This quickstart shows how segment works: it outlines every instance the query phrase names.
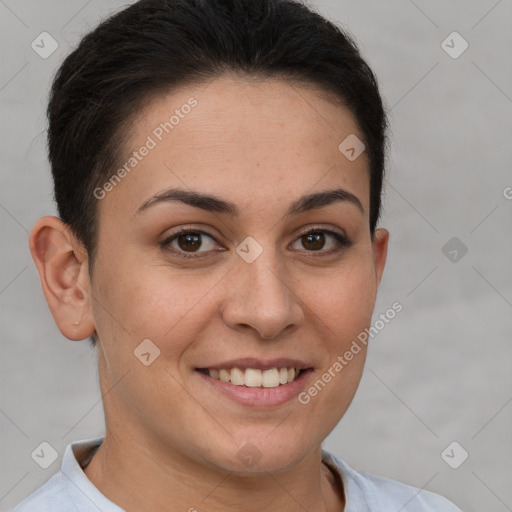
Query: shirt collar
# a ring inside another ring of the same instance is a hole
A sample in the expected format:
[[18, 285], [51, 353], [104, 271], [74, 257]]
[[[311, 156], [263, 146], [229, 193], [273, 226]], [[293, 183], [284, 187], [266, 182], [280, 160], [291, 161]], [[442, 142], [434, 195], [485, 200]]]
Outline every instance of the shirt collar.
[[63, 456], [61, 470], [65, 482], [66, 488], [72, 502], [76, 504], [79, 511], [91, 510], [91, 502], [99, 512], [125, 512], [124, 510], [112, 502], [99, 491], [86, 476], [82, 468], [92, 455], [91, 451], [98, 448], [104, 438], [98, 437], [74, 442], [68, 445]]

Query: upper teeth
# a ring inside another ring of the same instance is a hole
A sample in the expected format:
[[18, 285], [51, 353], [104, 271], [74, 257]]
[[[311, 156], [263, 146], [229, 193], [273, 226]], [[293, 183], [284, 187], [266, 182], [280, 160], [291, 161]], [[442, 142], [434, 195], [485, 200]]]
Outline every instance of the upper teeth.
[[275, 368], [264, 370], [248, 368], [245, 371], [238, 368], [232, 368], [231, 370], [223, 369], [209, 369], [209, 374], [212, 378], [240, 386], [255, 387], [261, 387], [270, 388], [279, 386], [281, 384], [286, 384], [293, 381], [298, 374], [300, 370], [293, 368]]

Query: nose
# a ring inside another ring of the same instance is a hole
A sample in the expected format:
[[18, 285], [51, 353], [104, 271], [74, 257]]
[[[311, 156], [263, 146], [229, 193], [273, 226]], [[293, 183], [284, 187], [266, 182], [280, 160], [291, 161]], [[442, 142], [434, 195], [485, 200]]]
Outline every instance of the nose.
[[242, 259], [236, 261], [237, 269], [229, 273], [230, 279], [226, 287], [227, 291], [222, 313], [224, 321], [230, 328], [239, 331], [255, 330], [261, 339], [272, 339], [279, 338], [285, 331], [288, 333], [294, 330], [303, 322], [304, 314], [300, 299], [294, 290], [293, 284], [282, 269], [276, 264], [269, 250], [265, 250], [254, 262], [248, 263]]

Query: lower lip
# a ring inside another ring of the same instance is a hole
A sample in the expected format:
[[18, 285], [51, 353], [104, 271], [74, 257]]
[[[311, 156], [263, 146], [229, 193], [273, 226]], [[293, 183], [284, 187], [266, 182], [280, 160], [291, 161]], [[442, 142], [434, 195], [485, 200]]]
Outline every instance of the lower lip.
[[297, 397], [306, 386], [306, 382], [313, 370], [308, 369], [292, 382], [272, 388], [254, 387], [239, 386], [213, 378], [208, 375], [201, 372], [197, 371], [198, 375], [204, 379], [205, 383], [213, 387], [216, 391], [221, 393], [235, 401], [241, 404], [249, 406], [277, 406], [285, 403]]

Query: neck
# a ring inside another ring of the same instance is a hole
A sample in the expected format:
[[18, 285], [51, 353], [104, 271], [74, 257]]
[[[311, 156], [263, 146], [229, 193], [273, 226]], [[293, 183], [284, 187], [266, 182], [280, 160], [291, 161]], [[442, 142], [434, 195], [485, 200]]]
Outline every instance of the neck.
[[344, 495], [330, 470], [322, 463], [320, 447], [308, 456], [298, 467], [277, 473], [264, 472], [240, 475], [204, 465], [176, 454], [171, 454], [148, 444], [139, 443], [133, 438], [126, 442], [113, 435], [108, 435], [108, 428], [105, 439], [84, 471], [89, 480], [109, 499], [128, 512], [143, 510], [149, 512], [166, 510], [191, 512], [205, 510], [212, 512], [223, 512], [244, 510], [248, 512], [284, 510], [291, 512], [307, 510], [311, 512], [340, 512], [344, 510]]

